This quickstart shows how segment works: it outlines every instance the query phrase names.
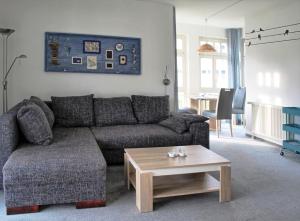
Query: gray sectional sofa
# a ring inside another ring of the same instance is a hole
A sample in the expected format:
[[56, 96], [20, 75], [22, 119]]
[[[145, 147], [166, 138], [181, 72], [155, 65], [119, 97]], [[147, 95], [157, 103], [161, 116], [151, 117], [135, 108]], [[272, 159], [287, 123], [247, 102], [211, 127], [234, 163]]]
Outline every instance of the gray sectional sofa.
[[66, 203], [75, 203], [78, 208], [101, 206], [105, 205], [106, 197], [106, 165], [122, 164], [123, 160], [124, 148], [129, 148], [201, 144], [209, 149], [209, 128], [205, 118], [186, 114], [176, 114], [170, 115], [169, 110], [168, 96], [155, 97], [137, 96], [117, 98], [93, 98], [93, 94], [88, 96], [59, 98], [52, 96], [52, 101], [46, 103], [54, 113], [55, 121], [52, 131], [50, 143], [34, 144], [27, 138], [28, 134], [24, 133], [24, 126], [20, 127], [19, 116], [25, 101], [21, 102], [0, 117], [0, 165], [1, 171], [0, 178], [3, 183], [6, 204], [8, 214], [24, 212], [35, 212], [38, 206], [43, 205]]

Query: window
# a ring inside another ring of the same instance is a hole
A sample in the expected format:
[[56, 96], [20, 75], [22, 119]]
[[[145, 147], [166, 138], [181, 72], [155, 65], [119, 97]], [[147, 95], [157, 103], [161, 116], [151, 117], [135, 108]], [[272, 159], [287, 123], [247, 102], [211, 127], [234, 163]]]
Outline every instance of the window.
[[177, 73], [178, 93], [178, 104], [179, 108], [181, 108], [186, 107], [187, 103], [187, 88], [186, 84], [187, 80], [187, 70], [186, 57], [186, 39], [185, 35], [177, 35], [177, 43], [176, 41], [177, 47]]
[[226, 39], [213, 39], [203, 38], [201, 36], [199, 41], [200, 45], [207, 43], [213, 45], [216, 50], [216, 53], [199, 53], [199, 57], [200, 61], [199, 60], [200, 70], [200, 85], [202, 90], [213, 90], [219, 88], [225, 88], [229, 86], [228, 65], [227, 44]]

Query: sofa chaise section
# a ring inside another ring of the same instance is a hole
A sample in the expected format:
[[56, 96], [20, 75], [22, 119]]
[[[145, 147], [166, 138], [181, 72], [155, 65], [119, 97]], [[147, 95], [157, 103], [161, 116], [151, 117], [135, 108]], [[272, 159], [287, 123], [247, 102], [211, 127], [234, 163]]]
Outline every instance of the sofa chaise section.
[[209, 146], [209, 142], [208, 123], [195, 123], [190, 126], [190, 130], [182, 134], [177, 133], [169, 129], [158, 124], [145, 124], [127, 125], [123, 125], [104, 127], [92, 127], [91, 129], [97, 141], [108, 164], [108, 165], [117, 164], [122, 164], [124, 159], [124, 149], [127, 148], [152, 147], [185, 145], [200, 144], [208, 148]]
[[11, 155], [3, 168], [4, 180], [5, 202], [8, 212], [16, 208], [25, 208], [33, 205], [37, 206], [42, 205], [68, 203], [77, 203], [76, 206], [79, 207], [83, 205], [82, 202], [96, 202], [101, 204], [105, 204], [106, 194], [106, 163], [94, 137], [89, 128], [53, 128], [54, 141], [51, 145], [47, 146], [32, 145], [27, 143], [21, 144]]

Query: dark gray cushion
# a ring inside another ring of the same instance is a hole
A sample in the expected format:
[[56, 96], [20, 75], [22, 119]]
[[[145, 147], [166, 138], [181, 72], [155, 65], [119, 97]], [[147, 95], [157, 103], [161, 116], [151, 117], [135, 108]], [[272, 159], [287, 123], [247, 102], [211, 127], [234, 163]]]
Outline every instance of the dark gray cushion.
[[33, 96], [31, 96], [30, 101], [34, 103], [40, 107], [44, 112], [46, 116], [50, 126], [52, 128], [54, 124], [55, 119], [54, 115], [52, 111], [45, 102], [40, 99], [40, 98]]
[[172, 113], [171, 116], [178, 118], [180, 118], [184, 120], [186, 123], [188, 129], [192, 123], [202, 123], [210, 119], [206, 117], [201, 115], [196, 114], [182, 113]]
[[88, 95], [86, 96], [81, 96], [59, 97], [51, 97], [52, 103], [52, 108], [55, 116], [56, 124], [60, 126], [67, 127], [86, 127], [93, 126], [94, 124], [93, 98], [93, 95]]
[[145, 96], [133, 95], [132, 98], [133, 106], [135, 115], [137, 118], [139, 123], [143, 124], [148, 123], [157, 123], [169, 117], [169, 96]]
[[94, 99], [94, 107], [96, 123], [97, 126], [101, 126], [122, 125], [127, 125], [134, 124], [138, 123], [133, 113], [133, 110], [131, 100], [129, 97], [118, 97], [114, 98], [98, 98]]
[[164, 127], [157, 124], [139, 124], [135, 125], [124, 125], [104, 127], [93, 127], [92, 130], [101, 149], [122, 149], [127, 148], [150, 147], [168, 146], [179, 145], [186, 145], [191, 143], [191, 135], [187, 133], [179, 134], [169, 129]]
[[53, 136], [51, 128], [45, 114], [41, 108], [37, 105], [36, 104], [29, 101], [21, 107], [19, 111], [18, 110], [17, 118], [19, 126], [26, 139], [31, 143], [33, 144], [48, 145], [50, 144], [53, 138]]
[[186, 124], [185, 119], [181, 118], [182, 117], [170, 116], [169, 118], [160, 122], [159, 125], [166, 127], [180, 134], [181, 134], [189, 129], [188, 128]]

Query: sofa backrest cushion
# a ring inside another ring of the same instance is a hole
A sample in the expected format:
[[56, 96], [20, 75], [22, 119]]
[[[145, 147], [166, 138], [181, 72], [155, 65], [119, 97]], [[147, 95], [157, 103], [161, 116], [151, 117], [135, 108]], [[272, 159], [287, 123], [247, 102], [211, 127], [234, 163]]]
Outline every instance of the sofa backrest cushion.
[[94, 107], [96, 126], [102, 126], [123, 125], [129, 125], [138, 123], [134, 115], [131, 100], [129, 97], [118, 97], [114, 98], [95, 98], [94, 101]]
[[132, 99], [134, 111], [134, 113], [137, 118], [139, 123], [157, 123], [168, 118], [169, 114], [169, 96], [148, 96], [132, 95]]
[[93, 95], [88, 95], [84, 96], [80, 96], [60, 97], [51, 97], [52, 103], [52, 107], [55, 117], [56, 125], [64, 127], [85, 127], [94, 126], [94, 120], [93, 99]]
[[18, 122], [20, 129], [28, 142], [39, 145], [48, 145], [52, 142], [53, 138], [52, 130], [49, 123], [45, 113], [44, 112], [40, 107], [31, 101], [28, 101], [27, 103], [22, 106], [18, 112], [17, 117]]
[[52, 128], [54, 124], [55, 119], [53, 111], [52, 111], [46, 103], [39, 98], [34, 96], [31, 96], [30, 101], [34, 103], [40, 107], [42, 109], [46, 116], [50, 126]]

